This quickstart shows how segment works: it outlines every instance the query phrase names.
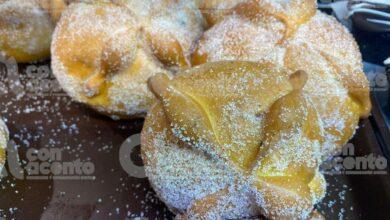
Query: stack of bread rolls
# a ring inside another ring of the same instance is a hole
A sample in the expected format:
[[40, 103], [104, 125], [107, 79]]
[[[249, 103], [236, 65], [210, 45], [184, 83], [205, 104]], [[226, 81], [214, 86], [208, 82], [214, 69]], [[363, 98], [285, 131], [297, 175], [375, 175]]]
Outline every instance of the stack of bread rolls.
[[299, 218], [304, 219], [321, 217], [312, 209], [326, 194], [326, 181], [318, 169], [321, 162], [341, 149], [354, 134], [360, 118], [369, 116], [371, 108], [368, 82], [363, 72], [362, 61], [358, 46], [350, 33], [333, 18], [318, 11], [316, 0], [107, 0], [86, 1], [36, 0], [0, 0], [0, 13], [8, 15], [0, 17], [0, 51], [6, 55], [15, 57], [18, 62], [38, 61], [48, 56], [50, 47], [52, 69], [61, 86], [73, 99], [115, 119], [124, 119], [147, 116], [142, 134], [142, 153], [148, 177], [157, 194], [178, 217], [184, 219], [226, 219], [262, 216], [273, 219]]

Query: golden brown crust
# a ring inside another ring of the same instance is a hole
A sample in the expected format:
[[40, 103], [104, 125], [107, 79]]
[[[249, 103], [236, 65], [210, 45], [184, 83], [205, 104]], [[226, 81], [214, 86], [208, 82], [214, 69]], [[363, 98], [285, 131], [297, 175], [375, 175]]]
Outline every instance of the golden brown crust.
[[186, 58], [184, 54], [183, 49], [180, 44], [177, 40], [168, 41], [165, 39], [169, 38], [173, 38], [171, 37], [173, 36], [169, 35], [165, 38], [161, 38], [161, 35], [157, 33], [147, 33], [147, 38], [149, 43], [152, 45], [154, 54], [157, 58], [158, 57], [161, 62], [169, 66], [172, 66], [187, 67], [190, 65]]
[[51, 18], [54, 23], [57, 23], [60, 18], [62, 13], [66, 8], [69, 3], [69, 1], [63, 0], [38, 0], [41, 7], [47, 11], [49, 13]]
[[[203, 21], [200, 13], [193, 2], [187, 0], [173, 1], [169, 0], [161, 1], [148, 0], [146, 1], [114, 1], [116, 4], [103, 1], [88, 3], [73, 4], [64, 14], [56, 28], [52, 45], [52, 63], [53, 71], [62, 86], [69, 95], [78, 101], [87, 104], [100, 112], [122, 118], [128, 118], [137, 115], [144, 115], [152, 103], [154, 98], [147, 87], [146, 82], [149, 77], [157, 73], [163, 72], [169, 73], [163, 64], [174, 69], [180, 67], [186, 67], [190, 65], [189, 58], [193, 45], [203, 30]], [[109, 23], [115, 16], [123, 18]]]
[[207, 0], [198, 0], [198, 5], [204, 16], [206, 20], [209, 27], [210, 27], [214, 25], [220, 21], [227, 15], [231, 14], [236, 6], [240, 3], [247, 1], [248, 0], [211, 0], [213, 1]]
[[200, 0], [198, 4], [204, 15], [210, 27], [225, 19], [226, 16], [233, 14], [237, 14], [241, 16], [244, 16], [250, 19], [259, 19], [259, 15], [266, 16], [271, 16], [276, 18], [285, 24], [286, 27], [285, 32], [285, 38], [293, 34], [298, 26], [308, 21], [311, 17], [315, 15], [317, 7], [317, 2], [314, 0], [290, 0], [292, 1], [276, 0], [224, 0], [211, 1], [205, 0]]
[[[248, 16], [233, 15], [229, 16], [209, 30], [205, 32], [193, 57], [194, 64], [223, 60], [248, 60], [253, 61], [266, 60], [284, 66], [293, 70], [305, 70], [310, 76], [307, 85], [304, 89], [309, 93], [320, 112], [320, 116], [326, 125], [324, 130], [335, 139], [327, 144], [330, 152], [337, 150], [351, 138], [358, 123], [359, 117], [367, 117], [371, 109], [368, 82], [362, 71], [362, 64], [361, 55], [356, 43], [350, 33], [333, 18], [318, 12], [317, 14], [304, 23], [298, 26], [294, 33], [284, 40], [283, 34], [286, 27], [282, 22], [269, 16], [248, 19]], [[341, 117], [336, 121], [334, 117]]]
[[132, 0], [128, 1], [121, 1], [121, 4], [128, 7], [137, 16], [139, 21], [142, 25], [147, 35], [147, 39], [155, 56], [164, 64], [170, 67], [187, 67], [191, 65], [190, 60], [190, 56], [196, 40], [200, 37], [203, 32], [204, 21], [200, 11], [193, 0], [164, 0], [160, 1], [152, 0], [146, 0], [141, 2], [137, 0]]
[[[311, 213], [313, 205], [325, 195], [325, 183], [323, 177], [317, 170], [325, 152], [322, 147], [325, 141], [322, 124], [309, 96], [302, 90], [307, 80], [307, 74], [301, 70], [293, 74], [289, 70], [267, 63], [235, 62], [217, 62], [187, 70], [172, 79], [163, 75], [152, 77], [149, 83], [152, 90], [159, 99], [148, 114], [142, 133], [142, 150], [148, 177], [161, 199], [172, 209], [182, 214], [183, 218], [193, 219], [228, 218], [239, 218], [255, 216], [261, 213], [272, 218], [287, 218], [291, 217], [306, 218]], [[196, 197], [191, 194], [192, 189], [203, 196]], [[203, 169], [215, 174], [205, 174]], [[222, 179], [216, 184], [213, 179]], [[176, 178], [186, 180], [179, 183]], [[199, 155], [199, 151], [205, 153], [205, 156]], [[200, 181], [197, 176], [203, 176]], [[209, 185], [206, 189], [205, 182]]]
[[80, 102], [85, 103], [99, 111], [117, 118], [126, 118], [138, 115], [144, 115], [154, 99], [147, 87], [147, 79], [154, 74], [166, 71], [159, 62], [152, 54], [145, 38], [144, 32], [135, 15], [125, 7], [108, 3], [98, 3], [92, 4], [78, 3], [70, 6], [61, 19], [56, 29], [52, 46], [52, 69], [60, 84], [70, 96]]
[[298, 27], [303, 24], [310, 20], [316, 13], [317, 9], [317, 4], [315, 0], [299, 0], [283, 1], [255, 0], [251, 0], [240, 4], [235, 7], [234, 12], [239, 15], [246, 17], [257, 22], [262, 21], [264, 17], [273, 17], [282, 22], [285, 26], [283, 37], [278, 43], [281, 43], [295, 33]]
[[40, 60], [46, 58], [50, 55], [50, 46], [51, 36], [54, 26], [48, 13], [48, 12], [42, 9], [36, 0], [12, 0], [8, 1], [0, 2], [0, 52], [4, 52], [7, 56], [11, 56], [15, 58], [17, 62], [28, 62]]
[[65, 8], [72, 2], [77, 0], [5, 0], [0, 2], [0, 14], [2, 14], [0, 21], [0, 52], [4, 52], [6, 55], [14, 57], [17, 62], [30, 62], [42, 60], [50, 56], [50, 46], [52, 34], [55, 26]]

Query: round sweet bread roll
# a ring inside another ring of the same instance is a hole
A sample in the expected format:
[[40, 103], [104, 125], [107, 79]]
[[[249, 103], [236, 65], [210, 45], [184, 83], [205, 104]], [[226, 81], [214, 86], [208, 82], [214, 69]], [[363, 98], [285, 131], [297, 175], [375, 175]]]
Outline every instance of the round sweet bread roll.
[[126, 6], [137, 15], [139, 22], [142, 23], [144, 29], [149, 43], [155, 56], [164, 64], [171, 67], [189, 67], [191, 64], [190, 57], [196, 42], [203, 33], [204, 25], [203, 17], [194, 0], [145, 0], [141, 1], [137, 0], [117, 0], [115, 2]]
[[[226, 17], [220, 22], [204, 33], [192, 58], [194, 65], [215, 61], [230, 60], [258, 61], [265, 60], [293, 70], [305, 70], [309, 75], [309, 79], [304, 89], [311, 97], [319, 112], [326, 133], [328, 137], [326, 147], [329, 154], [341, 148], [351, 137], [354, 133], [360, 117], [365, 117], [369, 115], [371, 107], [368, 81], [363, 72], [361, 55], [358, 46], [349, 32], [333, 18], [320, 12], [313, 13], [308, 9], [282, 11], [281, 15], [277, 13], [253, 13], [249, 11], [261, 12], [265, 10], [275, 12], [280, 8], [267, 7], [263, 9], [261, 4], [253, 1], [245, 4], [241, 4], [232, 15]], [[300, 1], [306, 4], [310, 1]], [[308, 15], [300, 17], [301, 14]]]
[[225, 61], [223, 62], [209, 63], [184, 71], [172, 78], [162, 74], [152, 77], [149, 82], [150, 87], [158, 99], [149, 112], [141, 136], [141, 150], [146, 172], [151, 184], [159, 196], [173, 212], [183, 219], [239, 219], [263, 216], [273, 219], [307, 219], [313, 211], [313, 206], [324, 197], [326, 190], [326, 181], [318, 169], [326, 152], [326, 142], [328, 138], [324, 132], [322, 121], [310, 95], [303, 89], [310, 75], [302, 71], [294, 71], [266, 62], [253, 62]]
[[49, 13], [41, 7], [38, 0], [2, 0], [0, 3], [0, 52], [5, 53], [5, 55], [14, 57], [17, 62], [29, 62], [39, 60], [46, 58], [50, 55], [50, 45], [52, 32], [54, 29], [54, 24], [50, 17]]
[[133, 13], [126, 7], [114, 4], [102, 2], [98, 3], [78, 3], [70, 5], [63, 14], [55, 30], [52, 45], [52, 70], [60, 84], [69, 95], [78, 101], [87, 104], [97, 110], [113, 117], [135, 117], [144, 115], [153, 101], [153, 96], [147, 86], [147, 79], [157, 73], [167, 72], [160, 63], [153, 55], [148, 44], [141, 24]]
[[5, 123], [4, 122], [0, 117], [0, 172], [1, 172], [4, 166], [6, 159], [6, 151], [7, 145], [9, 138], [9, 133]]

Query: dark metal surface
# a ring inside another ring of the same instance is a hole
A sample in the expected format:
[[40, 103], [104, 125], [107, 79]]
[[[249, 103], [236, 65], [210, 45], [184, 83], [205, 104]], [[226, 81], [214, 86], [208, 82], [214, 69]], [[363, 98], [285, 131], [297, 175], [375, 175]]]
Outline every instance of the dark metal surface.
[[[94, 180], [29, 180], [17, 179], [9, 173], [7, 177], [0, 181], [0, 215], [8, 218], [27, 219], [105, 219], [109, 218], [120, 219], [144, 216], [152, 219], [156, 218], [160, 219], [171, 216], [162, 203], [158, 201], [149, 185], [148, 180], [130, 177], [119, 164], [119, 149], [122, 144], [130, 135], [140, 133], [142, 126], [143, 120], [121, 121], [114, 121], [107, 117], [99, 115], [87, 107], [73, 102], [61, 92], [54, 95], [41, 93], [40, 94], [28, 93], [18, 100], [17, 95], [10, 92], [6, 95], [0, 96], [0, 113], [6, 121], [10, 131], [11, 140], [15, 142], [22, 160], [26, 158], [26, 151], [30, 148], [58, 148], [63, 150], [61, 161], [67, 162], [79, 159], [83, 161], [90, 161], [95, 165]], [[21, 75], [26, 76], [26, 65], [19, 65]], [[134, 151], [133, 159], [140, 161], [139, 149]], [[47, 66], [47, 63], [40, 63], [35, 66]], [[23, 86], [27, 82], [22, 81]]]

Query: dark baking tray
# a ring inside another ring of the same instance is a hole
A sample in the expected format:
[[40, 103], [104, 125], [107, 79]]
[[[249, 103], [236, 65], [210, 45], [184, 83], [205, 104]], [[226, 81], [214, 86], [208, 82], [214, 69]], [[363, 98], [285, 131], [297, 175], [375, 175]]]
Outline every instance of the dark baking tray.
[[[170, 219], [174, 217], [155, 195], [147, 180], [131, 177], [125, 171], [120, 164], [120, 147], [128, 137], [141, 131], [143, 120], [114, 121], [107, 117], [103, 116], [80, 104], [74, 102], [60, 90], [54, 90], [56, 79], [49, 73], [44, 72], [50, 67], [47, 62], [33, 64], [18, 66], [19, 77], [21, 85], [15, 93], [11, 91], [0, 96], [0, 112], [5, 119], [11, 134], [11, 139], [15, 144], [19, 153], [21, 162], [26, 159], [26, 151], [30, 148], [56, 148], [63, 149], [61, 161], [73, 161], [77, 159], [91, 162], [95, 165], [94, 180], [61, 180], [57, 179], [37, 180], [18, 179], [9, 173], [0, 183], [0, 214], [8, 219], [12, 218], [21, 219], [130, 219], [138, 217], [152, 219]], [[329, 183], [327, 196], [317, 207], [323, 215], [329, 219], [390, 219], [390, 205], [389, 176], [387, 170], [385, 175], [327, 175], [326, 178]], [[360, 126], [355, 136], [351, 141], [355, 147], [357, 156], [363, 156], [372, 153], [379, 155], [386, 156], [386, 149], [390, 149], [388, 144], [389, 138], [386, 128], [375, 97], [373, 97], [374, 106], [371, 117], [361, 121]], [[51, 85], [52, 90], [34, 91], [29, 91], [28, 84], [37, 79], [41, 82], [45, 82]], [[139, 147], [136, 147], [129, 156], [135, 164], [142, 165], [139, 155]], [[0, 69], [0, 77], [7, 87], [8, 72], [4, 65]]]

